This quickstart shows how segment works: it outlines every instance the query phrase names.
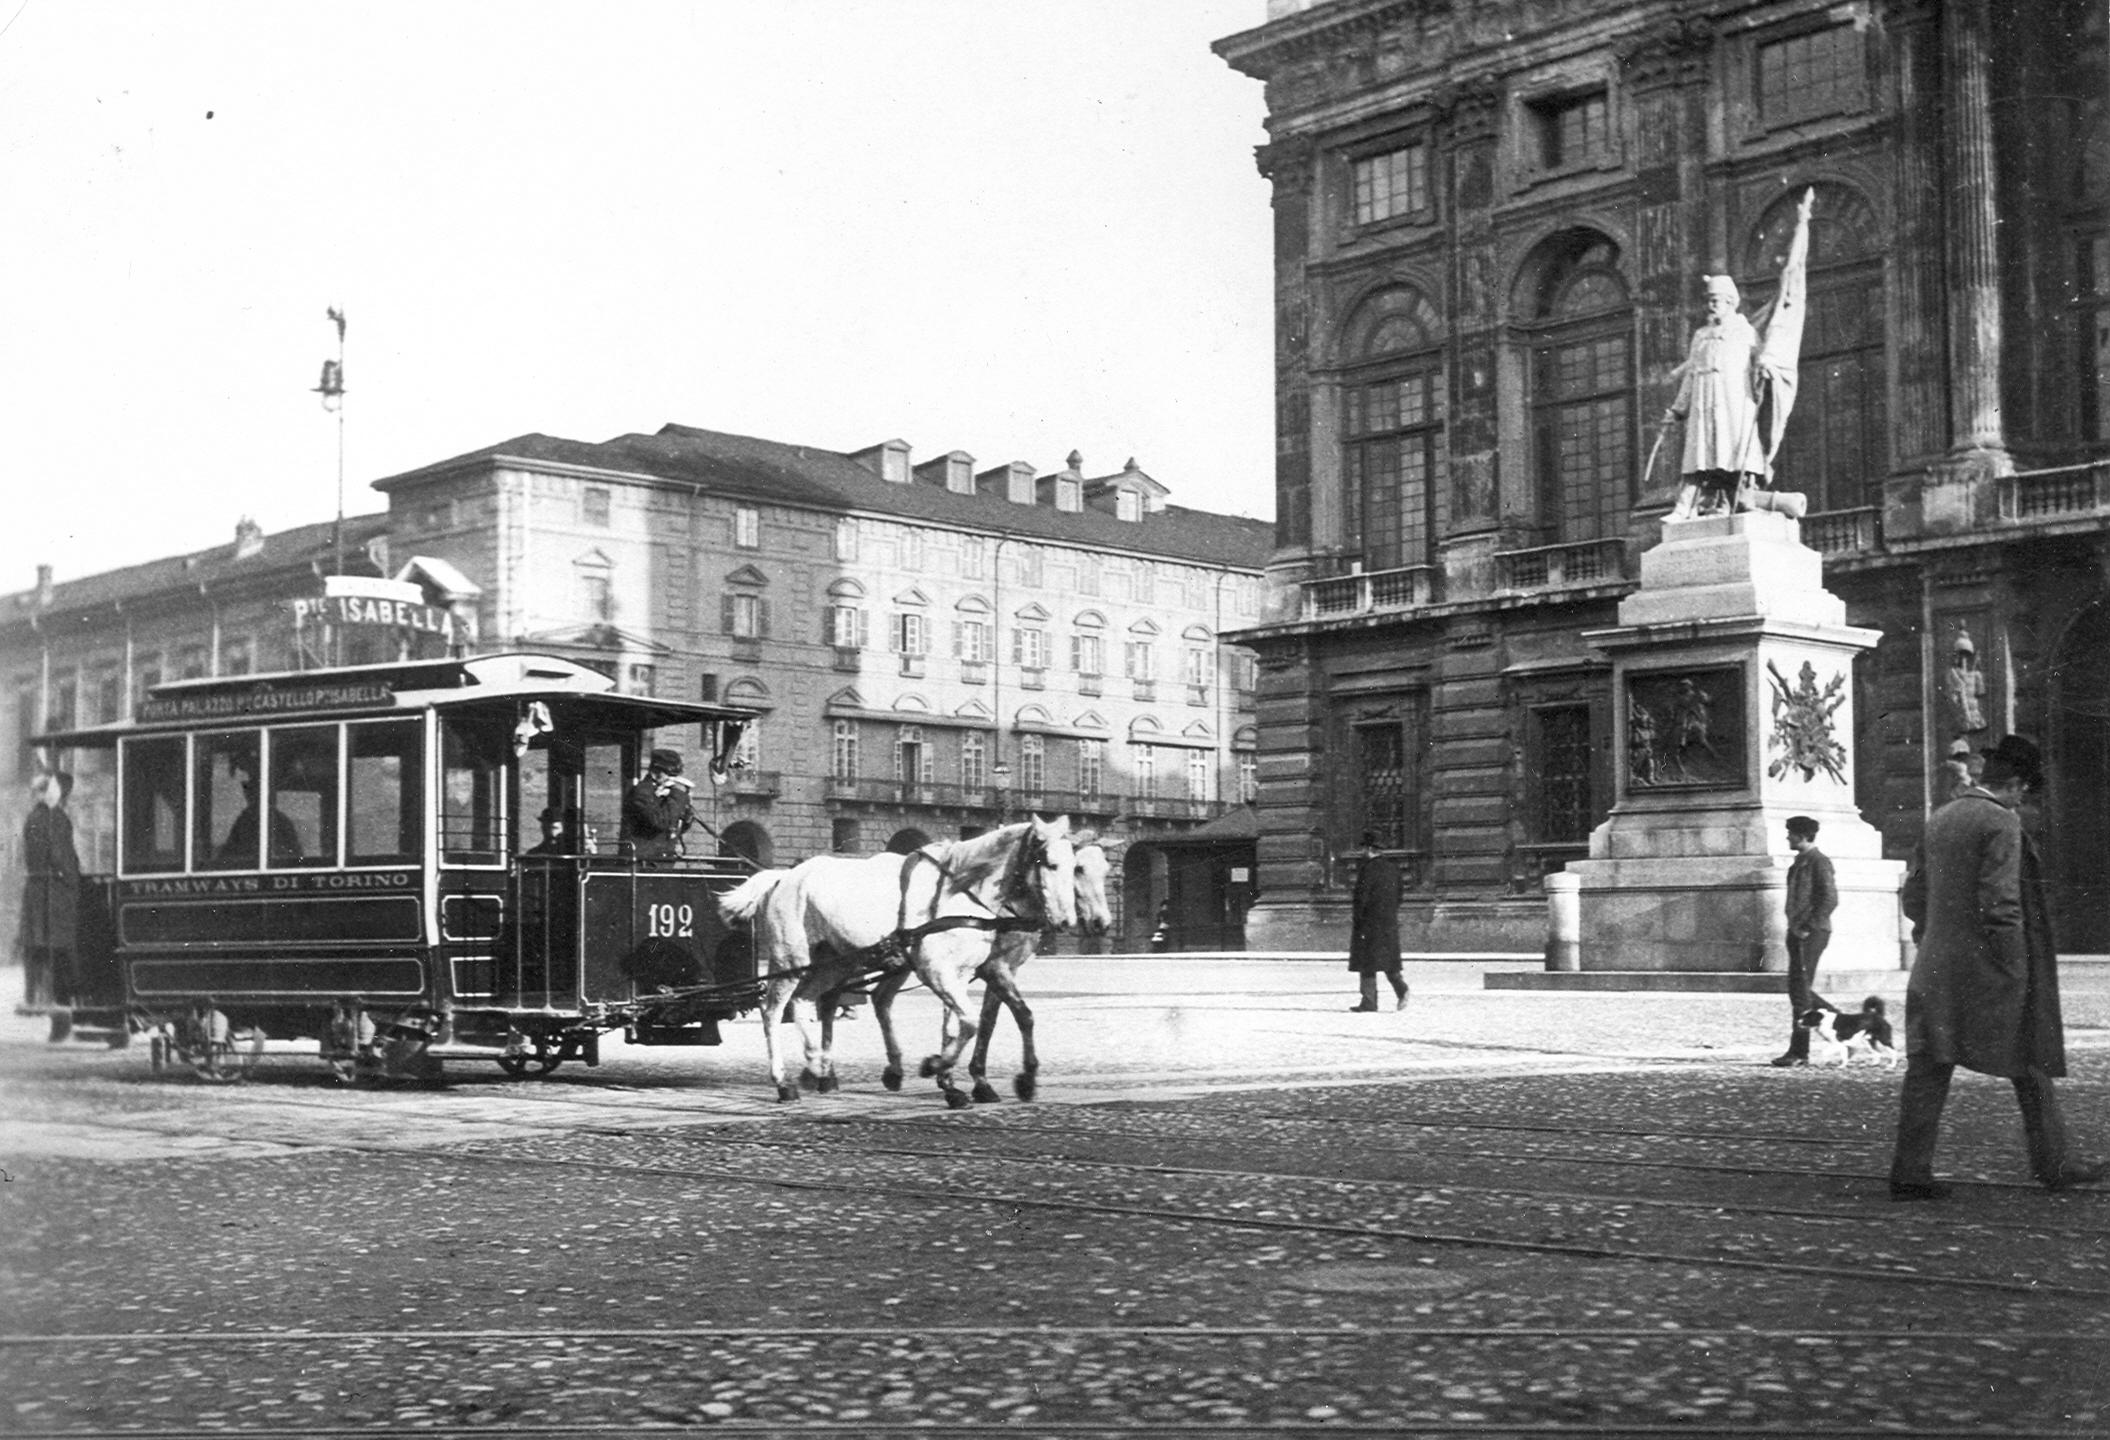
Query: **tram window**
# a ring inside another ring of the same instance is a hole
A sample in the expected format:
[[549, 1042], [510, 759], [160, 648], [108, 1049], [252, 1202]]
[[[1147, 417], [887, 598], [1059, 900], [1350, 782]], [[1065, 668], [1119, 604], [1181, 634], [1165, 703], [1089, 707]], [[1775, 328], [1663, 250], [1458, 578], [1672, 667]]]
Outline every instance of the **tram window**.
[[[198, 869], [261, 869], [261, 839], [257, 818], [260, 735], [255, 730], [198, 735], [194, 741], [192, 837], [194, 867]], [[274, 820], [272, 829], [278, 833], [282, 826]]]
[[334, 866], [337, 854], [338, 778], [338, 730], [334, 725], [277, 729], [269, 732], [270, 836], [267, 864], [272, 868]]
[[634, 778], [628, 774], [624, 761], [624, 747], [619, 743], [593, 743], [583, 748], [583, 806], [586, 837], [597, 844], [600, 853], [614, 853], [622, 831], [622, 809], [627, 789]]
[[510, 743], [508, 732], [488, 724], [449, 715], [442, 726], [442, 786], [440, 822], [441, 845], [449, 864], [496, 864], [501, 861], [504, 766]]
[[181, 736], [127, 741], [123, 749], [124, 822], [123, 829], [123, 870], [132, 874], [183, 869], [185, 744]]
[[421, 729], [416, 720], [350, 725], [349, 750], [347, 862], [350, 866], [416, 862], [421, 852], [422, 784]]

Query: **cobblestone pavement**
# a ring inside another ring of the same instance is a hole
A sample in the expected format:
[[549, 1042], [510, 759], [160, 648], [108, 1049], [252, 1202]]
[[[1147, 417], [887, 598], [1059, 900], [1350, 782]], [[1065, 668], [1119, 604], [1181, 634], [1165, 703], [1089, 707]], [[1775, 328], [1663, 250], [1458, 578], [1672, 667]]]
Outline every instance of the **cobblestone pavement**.
[[[2110, 1193], [2047, 1194], [2029, 1184], [2006, 1084], [1961, 1076], [1942, 1141], [1952, 1201], [1895, 1206], [1882, 1183], [1899, 1073], [1876, 1068], [1772, 1070], [1786, 1008], [1780, 997], [1482, 992], [1476, 967], [1420, 967], [1408, 1010], [1359, 1016], [1334, 965], [1154, 959], [1036, 961], [1042, 1100], [947, 1112], [925, 1081], [888, 1095], [870, 1018], [842, 1027], [844, 1091], [789, 1106], [771, 1101], [754, 1026], [733, 1027], [719, 1050], [604, 1050], [604, 1065], [525, 1082], [457, 1063], [445, 1088], [330, 1088], [313, 1060], [273, 1057], [243, 1086], [151, 1078], [143, 1053], [46, 1043], [25, 1019], [0, 1026], [0, 1434], [408, 1433], [880, 1435], [927, 1429], [974, 1435], [2105, 1435], [2110, 1424]], [[2069, 1121], [2090, 1154], [2110, 1149], [2110, 971], [2090, 970], [2068, 982]], [[914, 996], [902, 1004], [904, 1034], [927, 1044], [936, 1012]], [[1007, 1035], [991, 1074], [1016, 1067]]]

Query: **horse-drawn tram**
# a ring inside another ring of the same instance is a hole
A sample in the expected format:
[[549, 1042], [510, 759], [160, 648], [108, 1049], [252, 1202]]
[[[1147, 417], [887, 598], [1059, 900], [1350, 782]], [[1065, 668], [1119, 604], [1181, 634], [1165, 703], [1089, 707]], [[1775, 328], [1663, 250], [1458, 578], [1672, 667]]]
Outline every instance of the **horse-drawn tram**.
[[505, 655], [160, 684], [127, 722], [43, 735], [33, 742], [55, 752], [113, 752], [117, 799], [116, 874], [82, 877], [72, 999], [77, 1024], [152, 1038], [154, 1060], [216, 1079], [240, 1078], [267, 1049], [318, 1051], [339, 1075], [436, 1075], [442, 1058], [492, 1059], [513, 1075], [546, 1074], [568, 1059], [596, 1064], [598, 1036], [619, 1027], [634, 1044], [717, 1044], [719, 1023], [755, 1006], [759, 995], [748, 937], [726, 927], [715, 900], [750, 869], [740, 859], [685, 855], [681, 835], [694, 821], [681, 751], [717, 775], [752, 713], [729, 707], [620, 694], [606, 676], [558, 657]]

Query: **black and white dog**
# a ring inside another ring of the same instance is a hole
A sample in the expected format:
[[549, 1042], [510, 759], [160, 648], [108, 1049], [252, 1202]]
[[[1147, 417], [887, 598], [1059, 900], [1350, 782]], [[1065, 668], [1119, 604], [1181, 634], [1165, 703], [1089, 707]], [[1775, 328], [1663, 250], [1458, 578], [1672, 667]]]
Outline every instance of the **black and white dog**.
[[1820, 1064], [1831, 1061], [1843, 1067], [1851, 1063], [1858, 1054], [1867, 1054], [1871, 1061], [1893, 1069], [1900, 1057], [1882, 999], [1868, 996], [1858, 1012], [1843, 1012], [1822, 1008], [1808, 1009], [1798, 1017], [1797, 1026], [1808, 1033], [1816, 1052], [1811, 1063]]

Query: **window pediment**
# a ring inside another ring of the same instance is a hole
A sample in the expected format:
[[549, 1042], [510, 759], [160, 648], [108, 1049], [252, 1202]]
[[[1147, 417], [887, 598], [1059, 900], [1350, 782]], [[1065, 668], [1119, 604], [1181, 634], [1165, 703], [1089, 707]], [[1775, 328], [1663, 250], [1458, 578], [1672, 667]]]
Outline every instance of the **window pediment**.
[[742, 565], [728, 574], [727, 583], [733, 585], [756, 587], [762, 587], [770, 584], [766, 574], [753, 565]]

